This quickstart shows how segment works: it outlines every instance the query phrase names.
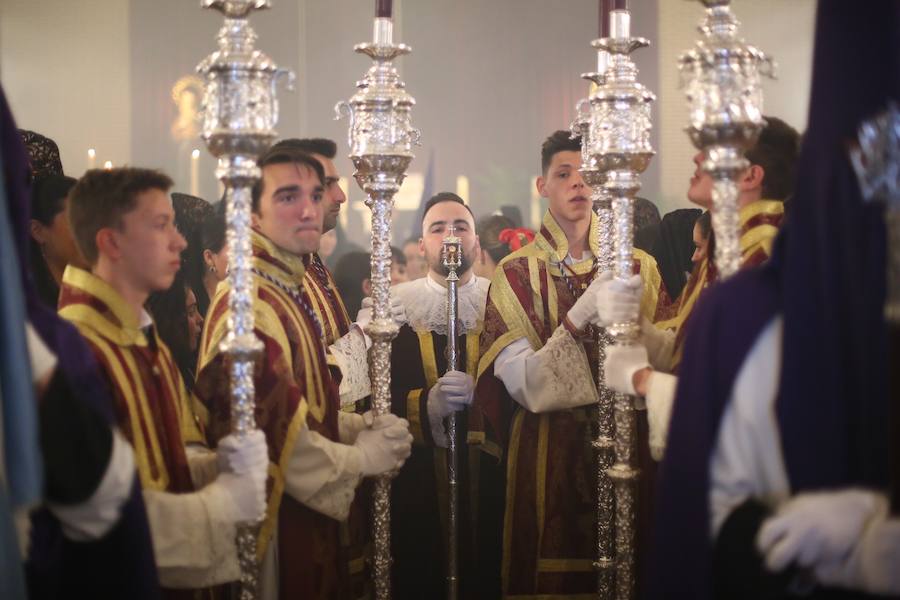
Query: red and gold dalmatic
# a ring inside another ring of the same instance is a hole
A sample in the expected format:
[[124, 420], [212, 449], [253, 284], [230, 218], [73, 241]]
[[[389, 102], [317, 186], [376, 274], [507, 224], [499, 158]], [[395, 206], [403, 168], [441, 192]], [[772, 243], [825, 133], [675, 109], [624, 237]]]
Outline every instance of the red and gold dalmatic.
[[[599, 255], [596, 233], [596, 216], [592, 216], [589, 237], [591, 259], [569, 265], [568, 285], [559, 266], [568, 254], [568, 241], [549, 211], [535, 240], [502, 261], [492, 281], [484, 320], [475, 401], [486, 442], [496, 441], [506, 452], [507, 486], [501, 575], [504, 599], [594, 598], [596, 594], [596, 573], [592, 565], [596, 557], [596, 456], [591, 444], [596, 405], [539, 414], [530, 412], [513, 400], [502, 383], [493, 373], [495, 359], [507, 345], [524, 337], [535, 352], [544, 345], [563, 320], [577, 298], [595, 274], [593, 258]], [[651, 319], [667, 297], [654, 258], [635, 248], [635, 272], [642, 274], [644, 289], [640, 314]], [[597, 372], [596, 346], [591, 343], [583, 345], [592, 374]], [[594, 386], [594, 381], [584, 381], [585, 386]], [[472, 422], [470, 432], [480, 424]], [[647, 448], [646, 438], [639, 445]]]
[[[341, 536], [342, 550], [346, 557], [352, 599], [359, 599], [371, 596], [371, 576], [367, 563], [371, 561], [372, 552], [369, 517], [371, 482], [363, 481], [359, 486], [347, 520], [341, 524]], [[349, 332], [352, 323], [331, 273], [317, 252], [304, 256], [303, 261], [306, 270], [303, 282], [303, 293], [322, 325], [324, 346], [329, 347]], [[367, 409], [368, 398], [356, 402], [356, 412], [362, 413]], [[328, 360], [333, 374], [339, 375], [339, 369], [333, 361]]]
[[[92, 349], [110, 386], [115, 405], [117, 424], [133, 447], [138, 474], [143, 489], [175, 493], [187, 493], [195, 491], [185, 452], [185, 443], [201, 441], [182, 378], [169, 350], [154, 330], [151, 339], [141, 328], [135, 312], [110, 285], [89, 272], [69, 265], [64, 273], [59, 302], [59, 315], [73, 323]], [[192, 598], [202, 590], [169, 590], [166, 596], [172, 598]]]
[[[267, 512], [258, 540], [258, 556], [261, 561], [277, 528], [278, 534], [279, 591], [281, 598], [342, 598], [345, 582], [339, 544], [339, 523], [303, 505], [285, 493], [285, 472], [302, 425], [330, 440], [338, 440], [337, 413], [338, 407], [337, 382], [331, 377], [315, 314], [304, 299], [300, 290], [305, 271], [302, 259], [279, 249], [255, 230], [252, 234], [253, 303], [255, 334], [264, 346], [254, 374], [257, 425], [265, 433], [270, 457]], [[201, 341], [196, 393], [209, 411], [208, 437], [212, 443], [231, 432], [229, 380], [225, 356], [219, 348], [227, 333], [229, 287], [221, 284], [211, 304]]]
[[[784, 206], [782, 201], [762, 200], [748, 204], [740, 209], [739, 216], [741, 259], [741, 269], [758, 266], [767, 260], [771, 254], [773, 242], [784, 219]], [[681, 294], [676, 314], [673, 318], [657, 322], [656, 326], [661, 329], [671, 329], [677, 332], [673, 357], [672, 371], [676, 372], [681, 360], [686, 330], [685, 326], [696, 302], [703, 291], [718, 279], [718, 275], [713, 256], [702, 260], [692, 273]]]
[[331, 345], [339, 338], [345, 335], [349, 332], [352, 321], [348, 315], [332, 275], [316, 252], [303, 257], [303, 261], [305, 269], [305, 275], [303, 283], [303, 292], [323, 327], [324, 342], [326, 347]]

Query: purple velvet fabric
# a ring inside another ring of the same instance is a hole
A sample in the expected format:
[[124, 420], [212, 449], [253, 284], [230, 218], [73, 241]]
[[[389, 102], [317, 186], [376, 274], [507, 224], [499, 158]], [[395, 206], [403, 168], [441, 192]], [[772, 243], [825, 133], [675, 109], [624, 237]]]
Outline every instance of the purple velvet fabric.
[[[91, 543], [73, 543], [63, 537], [59, 523], [48, 511], [42, 510], [33, 519], [31, 555], [27, 566], [30, 598], [85, 597], [157, 600], [160, 593], [148, 522], [137, 477], [130, 496], [123, 509], [122, 518], [109, 534], [99, 541]], [[28, 267], [28, 224], [30, 216], [29, 166], [24, 146], [4, 94], [0, 88], [0, 150], [3, 154], [3, 174], [9, 199], [8, 209], [18, 252], [28, 317], [38, 333], [58, 357], [58, 365], [83, 402], [113, 425], [114, 419], [112, 399], [91, 352], [75, 328], [60, 318], [39, 300]]]
[[698, 303], [690, 321], [665, 459], [659, 471], [655, 540], [648, 580], [650, 598], [706, 600], [712, 596], [712, 551], [709, 533], [709, 462], [717, 438], [720, 420], [738, 372], [748, 352], [766, 324], [779, 313], [784, 315], [783, 365], [776, 409], [786, 467], [793, 492], [859, 484], [883, 488], [887, 482], [888, 433], [886, 327], [882, 316], [885, 293], [885, 234], [881, 207], [864, 204], [846, 152], [861, 122], [900, 98], [900, 4], [892, 0], [820, 0], [818, 10], [811, 106], [790, 219], [779, 237], [771, 261], [760, 269], [741, 273], [709, 290]]

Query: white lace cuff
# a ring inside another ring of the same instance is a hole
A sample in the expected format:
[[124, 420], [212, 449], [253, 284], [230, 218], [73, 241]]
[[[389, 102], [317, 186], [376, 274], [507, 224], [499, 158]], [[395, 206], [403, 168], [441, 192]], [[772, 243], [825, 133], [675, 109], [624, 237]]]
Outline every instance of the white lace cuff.
[[346, 519], [358, 485], [361, 479], [359, 455], [354, 447], [332, 441], [305, 427], [299, 433], [285, 471], [285, 491], [298, 501], [310, 508], [335, 520], [342, 521]]
[[669, 426], [678, 381], [676, 376], [669, 374], [654, 371], [648, 376], [646, 402], [648, 413], [649, 435], [649, 442], [651, 454], [654, 460], [658, 461], [662, 460], [666, 445]]
[[531, 412], [537, 413], [569, 409], [587, 405], [597, 402], [598, 396], [589, 364], [582, 345], [571, 336], [564, 326], [559, 326], [541, 349], [535, 352], [525, 339], [517, 340], [502, 350], [495, 361], [494, 373], [502, 381], [510, 394], [518, 403]]
[[342, 374], [339, 392], [342, 407], [354, 405], [357, 401], [369, 395], [371, 388], [369, 377], [368, 368], [366, 337], [358, 327], [352, 327], [348, 333], [334, 342], [329, 348], [329, 350]]

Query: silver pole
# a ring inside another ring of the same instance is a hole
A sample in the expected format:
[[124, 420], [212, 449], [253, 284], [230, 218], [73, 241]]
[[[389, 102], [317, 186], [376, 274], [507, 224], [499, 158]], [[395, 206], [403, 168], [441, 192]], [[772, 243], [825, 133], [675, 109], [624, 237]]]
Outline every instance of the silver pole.
[[[377, 416], [391, 412], [390, 363], [391, 341], [399, 330], [390, 315], [391, 215], [394, 195], [398, 192], [413, 156], [412, 147], [418, 144], [419, 132], [410, 125], [410, 111], [415, 102], [407, 92], [393, 64], [393, 59], [412, 51], [407, 45], [392, 43], [393, 23], [391, 19], [378, 17], [374, 22], [374, 42], [356, 45], [355, 51], [369, 56], [374, 62], [361, 82], [357, 83], [358, 92], [349, 100], [336, 105], [337, 119], [346, 114], [350, 119], [349, 133], [350, 157], [356, 169], [354, 176], [361, 189], [367, 194], [366, 204], [372, 210], [372, 237], [371, 278], [373, 293], [373, 318], [366, 331], [373, 341], [370, 366], [373, 397], [373, 413]], [[382, 475], [376, 479], [373, 497], [373, 533], [375, 545], [374, 570], [376, 600], [387, 600], [391, 597], [390, 512], [390, 475]]]
[[[594, 41], [592, 46], [609, 53], [609, 64], [605, 74], [605, 80], [591, 99], [592, 108], [590, 137], [591, 155], [606, 177], [603, 185], [611, 200], [613, 246], [612, 268], [616, 279], [627, 280], [633, 275], [633, 202], [640, 185], [639, 176], [647, 167], [654, 153], [650, 141], [651, 117], [650, 106], [656, 97], [637, 81], [638, 70], [629, 55], [635, 50], [650, 45], [646, 39], [632, 37], [630, 33], [630, 13], [626, 10], [615, 10], [610, 13], [610, 37]], [[615, 595], [618, 600], [633, 600], [635, 592], [636, 481], [639, 474], [636, 462], [637, 444], [634, 401], [633, 396], [614, 394], [613, 402], [615, 463], [606, 471], [615, 486]], [[607, 330], [616, 344], [627, 345], [637, 343], [640, 336], [640, 328], [637, 322], [613, 323]], [[602, 226], [608, 223], [608, 213], [601, 212]], [[610, 229], [603, 229], [600, 234], [606, 238]], [[601, 201], [601, 211], [605, 211], [605, 205]]]
[[[219, 49], [200, 63], [196, 69], [206, 80], [202, 112], [203, 118], [202, 136], [211, 154], [218, 158], [216, 175], [225, 188], [230, 294], [228, 332], [220, 348], [227, 358], [231, 395], [232, 429], [237, 436], [243, 437], [256, 428], [253, 372], [255, 359], [262, 352], [262, 343], [255, 336], [252, 303], [250, 222], [251, 218], [251, 188], [260, 175], [256, 161], [277, 136], [274, 127], [278, 117], [278, 105], [275, 90], [278, 79], [285, 74], [293, 79], [293, 74], [279, 68], [265, 55], [254, 49], [256, 35], [246, 19], [252, 11], [270, 8], [269, 0], [202, 0], [202, 7], [217, 10], [225, 16], [225, 22], [217, 37]], [[253, 600], [258, 596], [257, 523], [247, 523], [238, 528], [237, 545], [241, 575], [241, 600]]]
[[[614, 429], [613, 418], [614, 392], [605, 385], [604, 365], [606, 345], [613, 342], [605, 329], [598, 329], [596, 342], [598, 358], [596, 378], [599, 395], [597, 411], [597, 437], [592, 440], [592, 446], [597, 453], [597, 476], [596, 483], [597, 505], [597, 560], [594, 564], [598, 574], [597, 594], [598, 600], [612, 600], [614, 596], [615, 571], [614, 524], [615, 499], [613, 482], [607, 473], [614, 460]], [[613, 244], [612, 239], [612, 216], [609, 194], [605, 187], [606, 175], [591, 152], [591, 122], [590, 99], [582, 99], [576, 107], [577, 118], [571, 127], [573, 136], [581, 136], [582, 160], [580, 172], [584, 181], [592, 190], [592, 203], [598, 218], [597, 232], [600, 249], [597, 275], [612, 269]], [[596, 72], [582, 74], [582, 78], [600, 86], [604, 84], [609, 57], [605, 50], [597, 50], [598, 66]]]
[[[456, 600], [458, 596], [459, 577], [458, 568], [459, 549], [458, 544], [459, 527], [458, 522], [458, 479], [457, 426], [456, 411], [447, 417], [448, 443], [448, 477], [449, 481], [448, 534], [447, 599]], [[448, 322], [446, 354], [448, 371], [458, 370], [458, 284], [459, 278], [457, 272], [462, 265], [462, 254], [461, 239], [455, 235], [454, 229], [451, 224], [449, 234], [442, 240], [442, 264], [447, 273], [447, 318]]]

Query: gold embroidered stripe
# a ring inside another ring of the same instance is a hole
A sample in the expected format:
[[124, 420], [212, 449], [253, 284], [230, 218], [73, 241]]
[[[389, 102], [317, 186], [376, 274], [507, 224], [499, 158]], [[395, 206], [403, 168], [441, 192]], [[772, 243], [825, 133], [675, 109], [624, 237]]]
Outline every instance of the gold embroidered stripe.
[[416, 389], [409, 392], [407, 398], [407, 406], [406, 417], [409, 424], [410, 433], [413, 435], [414, 441], [420, 444], [424, 444], [425, 440], [422, 428], [420, 410], [420, 405], [422, 389]]
[[505, 599], [509, 585], [512, 527], [513, 508], [512, 504], [516, 491], [515, 483], [517, 474], [518, 455], [521, 439], [521, 431], [525, 412], [519, 408], [514, 414], [511, 428], [510, 441], [508, 446], [507, 479], [503, 537], [502, 568], [502, 591]]
[[595, 572], [594, 561], [590, 559], [545, 559], [538, 560], [537, 568], [539, 572], [548, 573], [585, 572]]
[[[143, 394], [143, 388], [139, 383], [139, 374], [125, 358], [129, 351], [116, 352], [112, 344], [93, 330], [78, 324], [79, 331], [103, 357], [103, 361], [111, 371], [110, 377], [115, 381], [125, 403], [133, 439], [131, 441], [135, 451], [135, 459], [143, 488], [160, 491], [166, 490], [169, 484], [169, 478], [152, 417]], [[158, 476], [154, 477], [150, 464], [150, 456], [157, 467]]]

